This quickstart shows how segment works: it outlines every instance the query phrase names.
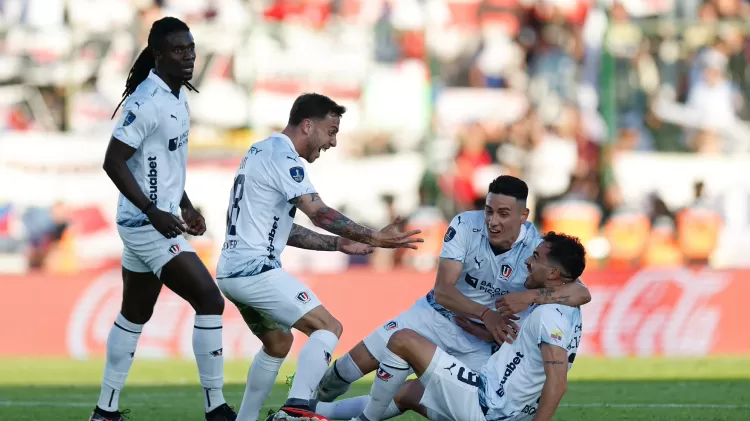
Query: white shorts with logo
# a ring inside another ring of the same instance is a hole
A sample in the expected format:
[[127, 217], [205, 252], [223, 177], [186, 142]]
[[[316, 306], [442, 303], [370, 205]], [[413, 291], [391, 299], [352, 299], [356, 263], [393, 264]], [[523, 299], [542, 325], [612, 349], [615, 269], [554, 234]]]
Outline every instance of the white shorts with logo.
[[287, 331], [306, 314], [322, 304], [311, 289], [281, 268], [275, 268], [253, 276], [225, 278], [218, 279], [219, 288], [227, 298], [237, 306], [244, 319], [255, 335], [259, 336], [271, 330], [280, 329]]
[[388, 321], [365, 338], [363, 342], [370, 352], [378, 361], [382, 361], [383, 355], [392, 334], [399, 330], [406, 328], [413, 330], [449, 354], [455, 357], [474, 370], [479, 371], [492, 355], [492, 345], [464, 332], [460, 327], [431, 307], [424, 298], [420, 298], [413, 306], [393, 319]]
[[474, 372], [463, 363], [438, 347], [428, 368], [419, 380], [425, 388], [420, 404], [428, 409], [428, 413], [433, 421], [487, 421], [479, 404], [478, 385], [478, 373]]
[[183, 252], [194, 252], [195, 250], [183, 236], [167, 239], [151, 225], [147, 225], [139, 227], [125, 227], [117, 225], [118, 232], [123, 242], [122, 266], [129, 271], [140, 273], [152, 272], [159, 278], [163, 267], [173, 258]]

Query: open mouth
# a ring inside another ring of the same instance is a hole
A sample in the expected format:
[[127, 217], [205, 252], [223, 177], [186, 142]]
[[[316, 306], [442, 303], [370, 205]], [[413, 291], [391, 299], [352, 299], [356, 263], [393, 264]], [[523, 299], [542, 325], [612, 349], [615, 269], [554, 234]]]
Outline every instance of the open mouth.
[[488, 226], [488, 230], [491, 235], [498, 235], [502, 232], [500, 230], [496, 230], [489, 227]]

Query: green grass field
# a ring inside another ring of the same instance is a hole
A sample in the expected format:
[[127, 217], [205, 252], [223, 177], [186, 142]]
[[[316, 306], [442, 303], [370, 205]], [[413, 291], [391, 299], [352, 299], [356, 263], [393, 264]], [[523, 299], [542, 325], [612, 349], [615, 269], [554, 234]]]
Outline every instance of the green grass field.
[[[561, 421], [679, 421], [737, 421], [750, 420], [750, 359], [703, 359], [611, 360], [579, 358], [573, 368], [568, 392], [554, 420]], [[63, 360], [17, 359], [0, 359], [0, 421], [86, 421], [96, 401], [103, 364], [102, 360], [83, 362]], [[139, 421], [202, 420], [202, 395], [197, 383], [197, 372], [193, 361], [136, 361], [120, 400], [122, 408], [131, 409], [130, 420]], [[231, 406], [239, 407], [249, 362], [228, 362], [225, 368], [226, 382], [225, 395]], [[282, 383], [294, 368], [286, 364], [279, 378], [281, 383], [275, 388], [264, 409], [277, 408], [285, 401], [287, 388]], [[355, 384], [349, 395], [367, 394], [372, 376]], [[406, 415], [398, 419], [403, 421], [418, 420], [420, 416]]]

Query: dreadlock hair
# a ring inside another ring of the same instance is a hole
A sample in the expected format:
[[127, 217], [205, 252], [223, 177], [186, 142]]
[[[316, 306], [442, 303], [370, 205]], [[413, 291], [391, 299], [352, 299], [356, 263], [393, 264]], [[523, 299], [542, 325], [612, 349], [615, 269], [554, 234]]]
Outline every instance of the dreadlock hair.
[[[166, 17], [154, 22], [149, 33], [147, 46], [139, 55], [130, 70], [122, 97], [122, 99], [113, 113], [112, 118], [125, 100], [136, 90], [137, 86], [147, 78], [150, 71], [156, 65], [154, 56], [152, 51], [160, 46], [166, 36], [174, 32], [185, 31], [189, 31], [189, 27], [185, 23], [178, 19], [173, 17]], [[198, 90], [188, 81], [184, 81], [183, 84], [188, 90], [198, 92]]]

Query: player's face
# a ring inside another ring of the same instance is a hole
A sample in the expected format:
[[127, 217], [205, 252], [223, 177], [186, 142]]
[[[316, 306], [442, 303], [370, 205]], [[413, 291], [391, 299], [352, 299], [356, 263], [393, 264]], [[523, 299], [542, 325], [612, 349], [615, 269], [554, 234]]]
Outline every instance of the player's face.
[[329, 114], [323, 119], [318, 121], [312, 120], [306, 120], [303, 124], [307, 125], [308, 139], [308, 152], [306, 160], [311, 163], [321, 156], [322, 152], [337, 145], [336, 137], [339, 130], [340, 116], [336, 116]]
[[486, 198], [485, 211], [485, 221], [487, 226], [490, 244], [496, 247], [505, 249], [509, 249], [519, 236], [521, 227], [526, 221], [528, 214], [528, 210], [513, 197], [500, 194], [489, 193]]
[[526, 259], [525, 263], [528, 271], [527, 279], [525, 281], [524, 286], [528, 289], [536, 289], [544, 287], [546, 282], [553, 274], [553, 268], [548, 265], [548, 260], [549, 246], [546, 242], [542, 242], [535, 250], [532, 256]]
[[189, 31], [180, 31], [171, 33], [167, 35], [157, 58], [159, 66], [159, 72], [174, 80], [187, 81], [192, 79], [193, 75], [195, 59], [195, 44], [192, 36]]

